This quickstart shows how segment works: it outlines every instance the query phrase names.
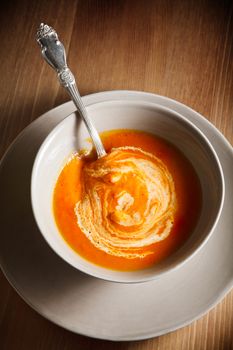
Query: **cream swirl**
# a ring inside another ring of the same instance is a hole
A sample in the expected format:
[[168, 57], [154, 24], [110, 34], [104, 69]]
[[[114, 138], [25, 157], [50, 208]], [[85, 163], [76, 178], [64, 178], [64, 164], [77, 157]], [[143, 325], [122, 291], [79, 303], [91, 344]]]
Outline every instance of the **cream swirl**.
[[169, 234], [173, 225], [174, 215], [176, 208], [176, 198], [174, 182], [172, 177], [164, 163], [157, 157], [138, 148], [132, 147], [121, 147], [114, 149], [106, 156], [86, 165], [83, 169], [82, 188], [82, 193], [81, 200], [75, 205], [75, 212], [79, 227], [95, 247], [111, 255], [127, 258], [134, 258], [143, 257], [152, 253], [150, 246], [155, 243], [164, 240]]

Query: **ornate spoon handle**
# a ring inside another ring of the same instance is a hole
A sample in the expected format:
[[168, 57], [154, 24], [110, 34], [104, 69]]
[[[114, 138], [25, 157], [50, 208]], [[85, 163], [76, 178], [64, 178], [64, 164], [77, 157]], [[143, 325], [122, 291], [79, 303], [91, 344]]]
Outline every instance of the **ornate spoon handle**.
[[98, 158], [99, 158], [107, 154], [97, 131], [89, 118], [85, 107], [82, 101], [81, 97], [77, 88], [74, 76], [68, 67], [66, 61], [66, 56], [65, 49], [62, 43], [60, 42], [57, 34], [53, 28], [45, 24], [41, 23], [39, 28], [37, 32], [37, 41], [40, 45], [42, 50], [42, 54], [47, 63], [53, 68], [57, 71], [58, 77], [61, 84], [68, 92], [72, 99], [79, 113], [83, 119], [89, 133], [96, 149], [97, 154]]

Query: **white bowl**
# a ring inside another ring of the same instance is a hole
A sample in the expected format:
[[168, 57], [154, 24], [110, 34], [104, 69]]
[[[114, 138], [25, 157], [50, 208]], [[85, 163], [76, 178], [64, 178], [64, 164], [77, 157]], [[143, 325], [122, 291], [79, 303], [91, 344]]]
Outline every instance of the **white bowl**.
[[196, 171], [200, 180], [202, 191], [202, 207], [200, 217], [194, 230], [187, 241], [172, 255], [152, 267], [142, 270], [126, 272], [116, 271], [98, 266], [84, 259], [67, 244], [60, 233], [55, 222], [52, 205], [53, 192], [56, 181], [61, 170], [70, 155], [81, 148], [86, 148], [89, 144], [85, 141], [89, 136], [84, 124], [79, 116], [74, 113], [65, 118], [48, 136], [43, 143], [38, 153], [34, 163], [31, 182], [31, 197], [33, 210], [36, 221], [43, 236], [54, 251], [67, 262], [76, 268], [90, 275], [103, 279], [118, 282], [142, 282], [157, 278], [163, 274], [180, 266], [190, 258], [206, 243], [218, 221], [224, 201], [224, 178], [219, 160], [211, 144], [201, 131], [189, 121], [177, 113], [167, 108], [150, 103], [139, 101], [108, 101], [88, 106], [88, 111], [98, 131], [117, 129], [135, 129], [150, 132], [167, 140], [179, 148], [192, 164]]

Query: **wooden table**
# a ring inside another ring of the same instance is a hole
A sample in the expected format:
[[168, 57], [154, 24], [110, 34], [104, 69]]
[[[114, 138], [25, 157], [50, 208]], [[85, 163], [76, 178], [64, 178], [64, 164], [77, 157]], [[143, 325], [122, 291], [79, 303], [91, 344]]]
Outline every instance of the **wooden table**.
[[[0, 126], [0, 156], [23, 128], [46, 111], [68, 100], [66, 93], [59, 87], [54, 72], [43, 61], [34, 38], [38, 24], [43, 21], [55, 27], [64, 43], [68, 53], [68, 62], [78, 79], [81, 95], [99, 91], [118, 89], [143, 90], [171, 97], [188, 105], [202, 114], [221, 130], [229, 141], [233, 142], [233, 29], [232, 14], [233, 6], [231, 1], [198, 0], [194, 1], [164, 1], [129, 0], [103, 1], [89, 0], [71, 1], [24, 1], [10, 2], [1, 5], [0, 43], [1, 47]], [[96, 340], [76, 335], [64, 330], [44, 319], [23, 302], [0, 273], [0, 349], [33, 349], [117, 349], [121, 350], [180, 349], [233, 349], [233, 292], [229, 293], [222, 302], [206, 315], [189, 326], [172, 333], [147, 341], [123, 343], [114, 343]]]

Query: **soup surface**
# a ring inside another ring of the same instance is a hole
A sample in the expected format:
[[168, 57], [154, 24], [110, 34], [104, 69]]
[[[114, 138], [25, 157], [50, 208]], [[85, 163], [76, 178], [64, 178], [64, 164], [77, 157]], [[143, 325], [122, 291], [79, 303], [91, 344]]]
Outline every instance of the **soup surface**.
[[91, 262], [104, 267], [119, 270], [133, 270], [148, 267], [162, 260], [178, 249], [191, 233], [197, 221], [201, 205], [201, 191], [198, 178], [191, 164], [178, 149], [164, 140], [148, 133], [131, 130], [116, 130], [100, 134], [108, 155], [97, 160], [93, 152], [88, 157], [77, 153], [69, 159], [60, 174], [55, 187], [53, 201], [55, 220], [60, 231], [65, 240], [77, 253]]

